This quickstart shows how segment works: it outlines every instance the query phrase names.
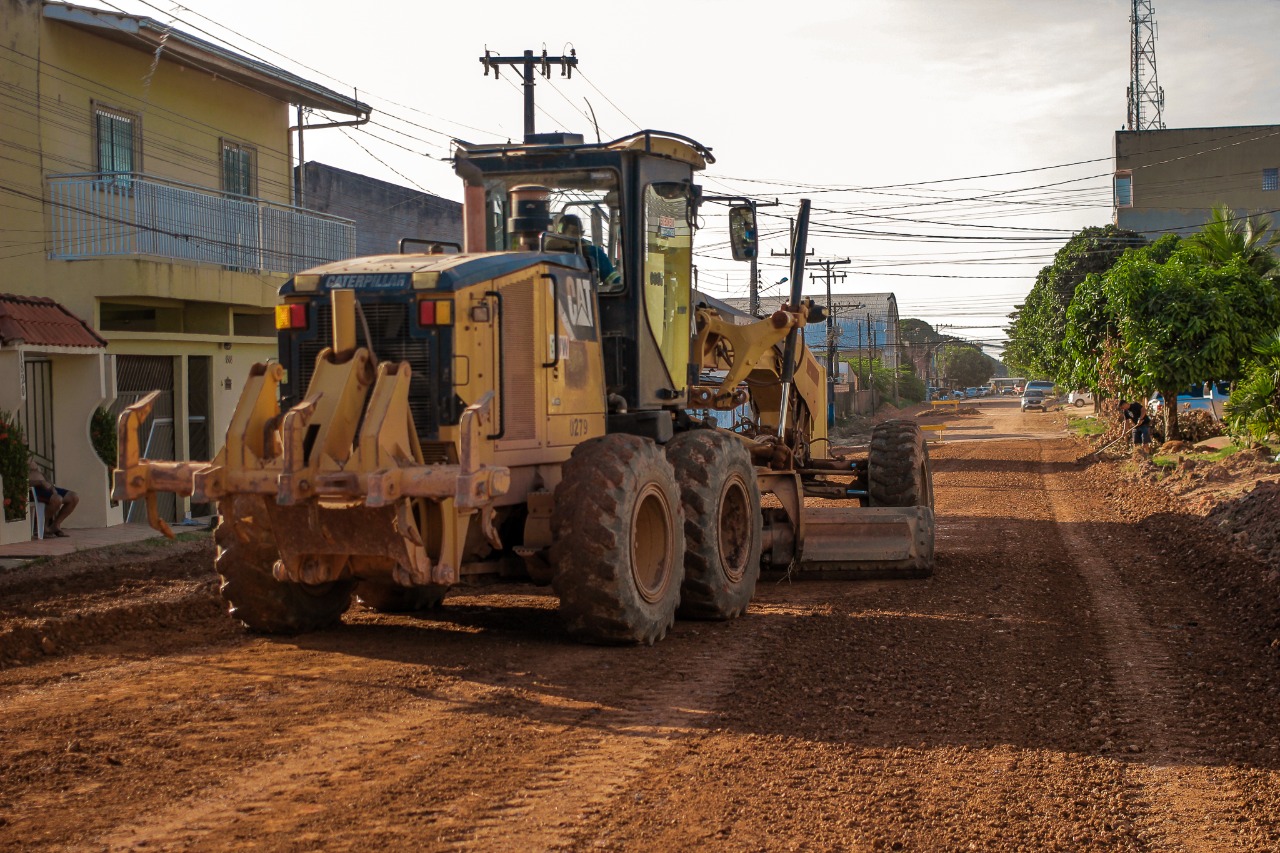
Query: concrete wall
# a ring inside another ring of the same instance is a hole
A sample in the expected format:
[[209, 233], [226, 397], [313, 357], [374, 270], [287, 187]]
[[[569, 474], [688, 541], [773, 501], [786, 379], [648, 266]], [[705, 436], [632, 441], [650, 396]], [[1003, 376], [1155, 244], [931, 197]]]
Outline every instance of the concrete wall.
[[[406, 237], [462, 243], [462, 207], [460, 203], [315, 162], [307, 162], [304, 171], [304, 200], [307, 208], [354, 220], [357, 225], [357, 256], [397, 253], [398, 240]], [[423, 251], [422, 246], [410, 251]]]
[[100, 350], [47, 350], [36, 347], [18, 349], [7, 347], [0, 350], [0, 410], [19, 412], [23, 409], [23, 352], [49, 358], [52, 364], [52, 384], [56, 408], [53, 424], [53, 438], [57, 485], [75, 491], [81, 498], [78, 508], [68, 521], [68, 527], [102, 527], [122, 521], [120, 508], [110, 506], [107, 469], [94, 450], [90, 437], [90, 422], [95, 409], [109, 400], [114, 392], [108, 361]]
[[837, 391], [834, 396], [836, 418], [842, 418], [855, 415], [862, 416], [872, 415], [879, 402], [877, 392], [873, 389], [861, 390]]
[[1115, 170], [1132, 172], [1132, 207], [1115, 209], [1115, 224], [1155, 237], [1163, 233], [1191, 233], [1208, 221], [1211, 207], [1223, 203], [1238, 213], [1256, 213], [1280, 209], [1280, 190], [1263, 190], [1263, 169], [1280, 168], [1280, 125], [1175, 129], [1136, 132], [1118, 131], [1115, 136]]

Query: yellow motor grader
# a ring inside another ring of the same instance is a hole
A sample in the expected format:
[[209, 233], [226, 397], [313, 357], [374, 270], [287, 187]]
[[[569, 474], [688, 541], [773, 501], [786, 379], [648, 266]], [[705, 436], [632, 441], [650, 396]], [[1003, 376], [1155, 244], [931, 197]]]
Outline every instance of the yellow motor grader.
[[[798, 269], [791, 301], [763, 321], [739, 316], [699, 300], [693, 286], [692, 251], [701, 195], [693, 175], [714, 160], [708, 148], [675, 133], [645, 131], [614, 141], [587, 145], [576, 135], [544, 135], [524, 144], [457, 145], [454, 167], [464, 182], [464, 246], [453, 254], [404, 252], [330, 263], [297, 274], [282, 287], [276, 313], [280, 360], [252, 367], [220, 452], [212, 462], [146, 460], [139, 439], [154, 394], [121, 414], [114, 498], [146, 501], [151, 524], [169, 534], [155, 507], [158, 491], [218, 501], [217, 567], [231, 615], [253, 630], [288, 633], [322, 628], [339, 620], [354, 598], [377, 610], [404, 611], [436, 607], [449, 587], [489, 578], [524, 578], [554, 586], [569, 634], [592, 643], [651, 643], [663, 637], [676, 616], [728, 620], [745, 612], [761, 570], [892, 575], [927, 575], [933, 555], [932, 493], [925, 445], [913, 424], [880, 427], [865, 459], [826, 459], [826, 376], [797, 334], [820, 311], [800, 298]], [[737, 208], [734, 254], [754, 252], [754, 228]], [[806, 495], [841, 502], [835, 507], [806, 506]], [[718, 428], [716, 418], [737, 410], [736, 423]]]

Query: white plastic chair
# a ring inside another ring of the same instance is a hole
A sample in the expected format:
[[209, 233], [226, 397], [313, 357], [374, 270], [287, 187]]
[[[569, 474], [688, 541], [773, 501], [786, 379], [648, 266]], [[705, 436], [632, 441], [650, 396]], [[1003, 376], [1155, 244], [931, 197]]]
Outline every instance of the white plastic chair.
[[35, 489], [33, 486], [30, 490], [30, 505], [34, 507], [34, 512], [36, 528], [36, 538], [42, 540], [45, 538], [46, 525], [46, 505], [38, 501]]

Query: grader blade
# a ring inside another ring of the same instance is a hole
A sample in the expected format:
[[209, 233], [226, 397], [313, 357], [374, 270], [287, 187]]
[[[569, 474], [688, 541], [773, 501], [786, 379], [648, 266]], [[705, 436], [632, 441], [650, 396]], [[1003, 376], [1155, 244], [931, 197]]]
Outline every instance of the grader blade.
[[928, 507], [805, 507], [803, 511], [803, 536], [798, 569], [802, 574], [834, 579], [888, 579], [928, 577], [933, 571], [934, 511]]

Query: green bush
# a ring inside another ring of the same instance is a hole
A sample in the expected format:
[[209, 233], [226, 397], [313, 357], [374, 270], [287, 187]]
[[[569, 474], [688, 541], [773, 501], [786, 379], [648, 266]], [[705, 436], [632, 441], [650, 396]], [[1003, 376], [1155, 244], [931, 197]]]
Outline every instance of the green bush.
[[0, 411], [0, 476], [3, 480], [3, 495], [4, 517], [7, 522], [25, 518], [30, 489], [28, 474], [29, 453], [20, 423], [12, 413]]
[[863, 390], [873, 386], [883, 399], [893, 400], [895, 388], [898, 393], [898, 401], [921, 402], [925, 396], [925, 382], [917, 376], [909, 365], [901, 365], [896, 370], [883, 364], [879, 358], [852, 358], [847, 360], [853, 374], [857, 377], [858, 387]]
[[115, 421], [108, 410], [98, 407], [92, 416], [90, 427], [92, 444], [98, 457], [107, 465], [109, 471], [114, 468], [117, 458], [117, 435]]
[[1235, 385], [1226, 407], [1227, 421], [1234, 436], [1260, 443], [1266, 442], [1271, 436], [1280, 434], [1280, 331], [1255, 346], [1252, 362], [1247, 368], [1245, 377]]

